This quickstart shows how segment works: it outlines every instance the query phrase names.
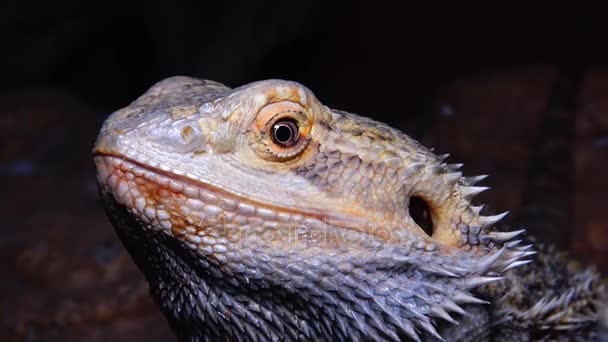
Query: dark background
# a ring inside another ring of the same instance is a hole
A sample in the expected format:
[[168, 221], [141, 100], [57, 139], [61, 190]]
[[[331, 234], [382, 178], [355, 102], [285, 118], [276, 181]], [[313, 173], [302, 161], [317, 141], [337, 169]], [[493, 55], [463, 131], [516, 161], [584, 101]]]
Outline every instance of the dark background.
[[120, 244], [99, 205], [90, 153], [98, 128], [109, 113], [128, 104], [159, 79], [177, 74], [213, 79], [232, 86], [267, 78], [291, 79], [305, 84], [327, 105], [377, 118], [401, 129], [441, 153], [452, 152], [451, 162], [465, 162], [465, 174], [489, 173], [491, 177], [484, 183], [494, 189], [480, 197], [494, 212], [512, 210], [506, 221], [510, 226], [524, 225], [543, 240], [554, 242], [583, 263], [596, 264], [605, 275], [608, 270], [608, 218], [605, 195], [608, 190], [608, 76], [606, 44], [608, 29], [608, 6], [599, 1], [431, 1], [415, 5], [374, 2], [204, 1], [112, 1], [88, 4], [78, 1], [25, 1], [0, 4], [0, 256], [0, 340], [166, 340], [173, 336], [147, 295], [146, 285]]

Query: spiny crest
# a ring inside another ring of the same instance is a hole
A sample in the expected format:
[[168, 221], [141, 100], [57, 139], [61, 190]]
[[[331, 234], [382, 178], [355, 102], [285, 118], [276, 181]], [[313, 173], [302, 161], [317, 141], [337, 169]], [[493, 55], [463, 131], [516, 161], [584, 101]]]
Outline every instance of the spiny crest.
[[437, 156], [437, 163], [425, 167], [433, 174], [439, 177], [448, 188], [447, 190], [456, 194], [455, 202], [447, 205], [452, 209], [446, 209], [447, 215], [461, 215], [459, 218], [460, 222], [456, 227], [461, 231], [455, 232], [461, 236], [461, 240], [459, 247], [467, 249], [472, 249], [483, 254], [491, 252], [499, 248], [515, 238], [525, 232], [525, 230], [520, 230], [509, 232], [499, 232], [494, 230], [495, 225], [507, 215], [509, 211], [494, 215], [482, 215], [481, 212], [485, 205], [474, 205], [472, 202], [475, 197], [481, 193], [490, 189], [489, 187], [476, 185], [488, 177], [483, 175], [464, 177], [460, 171], [462, 164], [448, 164], [443, 161], [450, 155], [446, 154]]

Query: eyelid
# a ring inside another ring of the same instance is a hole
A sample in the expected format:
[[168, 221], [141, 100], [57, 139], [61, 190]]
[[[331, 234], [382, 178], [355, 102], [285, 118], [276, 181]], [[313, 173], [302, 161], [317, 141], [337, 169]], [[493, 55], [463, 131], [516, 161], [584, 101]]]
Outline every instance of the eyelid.
[[[292, 111], [287, 110], [287, 111], [280, 112], [273, 116], [268, 122], [269, 126], [273, 126], [278, 122], [282, 120], [289, 119], [290, 119], [296, 123], [299, 127], [299, 120], [295, 117], [303, 115], [302, 114], [304, 113], [300, 112]], [[293, 114], [294, 115], [289, 115], [289, 114]]]
[[258, 113], [255, 124], [256, 128], [260, 132], [264, 131], [271, 127], [278, 120], [283, 117], [291, 117], [298, 122], [299, 126], [302, 125], [302, 121], [306, 121], [307, 117], [306, 109], [301, 105], [297, 103], [289, 101], [283, 101], [279, 102], [271, 103], [263, 107]]

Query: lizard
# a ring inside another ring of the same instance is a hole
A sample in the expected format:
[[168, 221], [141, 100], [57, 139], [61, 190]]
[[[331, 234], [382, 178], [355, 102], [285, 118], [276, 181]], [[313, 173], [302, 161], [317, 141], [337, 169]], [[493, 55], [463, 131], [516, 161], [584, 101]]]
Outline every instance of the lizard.
[[532, 245], [524, 230], [500, 231], [495, 225], [507, 214], [487, 215], [473, 198], [489, 188], [479, 185], [486, 175], [464, 177], [459, 164], [450, 164], [406, 134], [383, 123], [323, 105], [308, 88], [294, 81], [263, 80], [232, 89], [215, 81], [176, 76], [158, 82], [134, 102], [107, 117], [92, 149], [102, 203], [116, 232], [149, 283], [150, 292], [178, 338], [184, 341], [249, 340], [253, 341], [338, 340], [525, 340], [579, 337], [592, 339], [599, 324], [604, 297], [603, 281], [595, 271], [572, 265], [564, 255], [540, 244]]

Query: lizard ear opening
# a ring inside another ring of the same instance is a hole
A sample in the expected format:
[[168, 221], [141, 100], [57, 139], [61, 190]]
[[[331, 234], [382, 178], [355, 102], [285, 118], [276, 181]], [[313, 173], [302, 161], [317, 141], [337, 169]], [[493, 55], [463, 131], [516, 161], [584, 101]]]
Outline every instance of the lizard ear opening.
[[415, 222], [429, 237], [433, 235], [434, 230], [434, 226], [431, 214], [429, 205], [425, 200], [417, 196], [413, 196], [410, 198], [408, 210], [410, 215]]

